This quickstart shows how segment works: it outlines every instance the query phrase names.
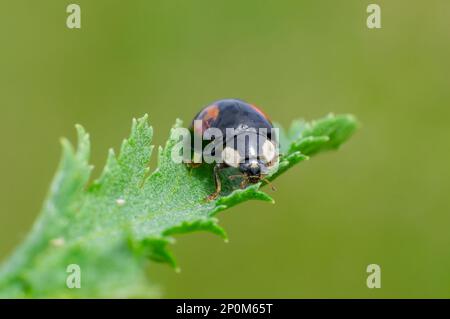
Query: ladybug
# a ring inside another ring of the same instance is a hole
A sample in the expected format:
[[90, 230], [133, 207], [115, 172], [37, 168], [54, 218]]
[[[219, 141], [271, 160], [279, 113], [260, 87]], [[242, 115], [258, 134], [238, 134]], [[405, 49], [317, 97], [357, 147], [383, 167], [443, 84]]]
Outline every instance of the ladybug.
[[[219, 172], [226, 168], [235, 168], [240, 174], [228, 176], [231, 180], [237, 177], [243, 178], [239, 187], [244, 188], [249, 184], [257, 183], [262, 180], [270, 184], [265, 178], [279, 163], [279, 158], [277, 138], [273, 125], [267, 115], [256, 106], [237, 99], [223, 99], [215, 102], [205, 107], [194, 117], [190, 130], [194, 135], [201, 136], [210, 128], [220, 130], [222, 137], [214, 139], [215, 146], [213, 153], [215, 159], [214, 168], [215, 192], [207, 197], [208, 201], [216, 199], [221, 191], [221, 181]], [[201, 165], [202, 151], [194, 148], [194, 162], [188, 163], [192, 168]], [[202, 139], [202, 148], [204, 145], [204, 139]]]

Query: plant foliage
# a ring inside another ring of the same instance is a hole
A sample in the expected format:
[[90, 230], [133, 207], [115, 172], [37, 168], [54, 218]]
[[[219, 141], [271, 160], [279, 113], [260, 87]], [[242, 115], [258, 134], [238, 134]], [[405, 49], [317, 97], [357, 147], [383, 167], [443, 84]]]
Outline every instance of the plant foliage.
[[[158, 149], [158, 164], [156, 169], [149, 173], [148, 163], [153, 149], [151, 143], [153, 132], [145, 117], [133, 121], [130, 137], [123, 141], [119, 156], [111, 149], [101, 176], [93, 182], [88, 184], [92, 167], [89, 163], [90, 142], [89, 136], [81, 126], [77, 126], [78, 144], [76, 149], [65, 139], [62, 143], [63, 151], [60, 163], [41, 213], [29, 235], [0, 269], [0, 296], [9, 298], [22, 297], [154, 297], [158, 295], [157, 286], [150, 280], [145, 266], [149, 259], [177, 266], [167, 246], [173, 241], [173, 235], [202, 230], [209, 231], [226, 239], [226, 232], [219, 226], [215, 214], [247, 200], [254, 199], [273, 202], [272, 198], [260, 190], [261, 184], [255, 184], [245, 189], [236, 189], [231, 181], [226, 183], [223, 192], [217, 200], [210, 202], [203, 200], [215, 189], [210, 165], [190, 171], [184, 164], [175, 164], [171, 159], [171, 151], [176, 141], [173, 133], [165, 146]], [[283, 155], [279, 168], [269, 179], [275, 178], [297, 163], [319, 152], [337, 148], [350, 137], [357, 127], [355, 119], [351, 115], [330, 116], [311, 123], [296, 120], [288, 131], [281, 130], [280, 143]], [[70, 289], [66, 286], [67, 268], [71, 264], [78, 264], [81, 270], [81, 289]], [[174, 127], [181, 127], [181, 121], [177, 121]]]

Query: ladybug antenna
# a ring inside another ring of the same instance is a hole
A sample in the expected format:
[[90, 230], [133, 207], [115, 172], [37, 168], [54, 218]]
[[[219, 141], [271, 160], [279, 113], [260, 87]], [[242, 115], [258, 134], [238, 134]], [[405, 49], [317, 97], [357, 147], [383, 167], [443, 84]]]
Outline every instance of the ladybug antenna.
[[271, 187], [272, 191], [276, 191], [276, 187], [266, 178], [262, 178], [262, 182], [263, 181]]

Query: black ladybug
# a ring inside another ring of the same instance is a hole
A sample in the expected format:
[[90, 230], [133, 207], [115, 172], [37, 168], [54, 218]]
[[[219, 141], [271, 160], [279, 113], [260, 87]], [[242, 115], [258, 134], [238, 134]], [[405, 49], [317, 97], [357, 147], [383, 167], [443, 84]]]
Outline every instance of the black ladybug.
[[[190, 129], [192, 133], [201, 136], [210, 128], [219, 129], [222, 133], [222, 139], [213, 141], [217, 146], [214, 151], [216, 157], [214, 169], [214, 174], [216, 189], [214, 193], [208, 196], [208, 200], [215, 200], [221, 191], [221, 183], [219, 172], [223, 168], [233, 167], [239, 170], [241, 174], [229, 177], [242, 176], [241, 188], [245, 188], [250, 183], [256, 183], [262, 180], [279, 162], [278, 143], [270, 120], [260, 109], [253, 105], [237, 99], [225, 99], [214, 102], [202, 109], [194, 118]], [[196, 167], [201, 164], [202, 152], [194, 149], [194, 163], [190, 163], [190, 167]]]

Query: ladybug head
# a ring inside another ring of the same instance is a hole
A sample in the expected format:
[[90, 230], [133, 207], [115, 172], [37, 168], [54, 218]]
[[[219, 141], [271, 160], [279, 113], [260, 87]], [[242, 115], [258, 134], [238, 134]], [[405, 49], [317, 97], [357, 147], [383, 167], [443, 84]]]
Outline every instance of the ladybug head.
[[[264, 179], [274, 167], [278, 165], [278, 153], [275, 144], [266, 137], [259, 137], [255, 133], [256, 137], [253, 142], [243, 143], [236, 143], [235, 147], [229, 146], [227, 145], [222, 152], [222, 159], [226, 165], [237, 168], [248, 182], [253, 183], [251, 184], [257, 183]], [[242, 138], [243, 134], [242, 133], [237, 136]], [[244, 132], [248, 134], [252, 133]]]
[[267, 170], [265, 164], [258, 160], [253, 160], [248, 162], [242, 163], [239, 165], [239, 169], [243, 175], [245, 175], [250, 183], [257, 183], [263, 178], [262, 176]]

